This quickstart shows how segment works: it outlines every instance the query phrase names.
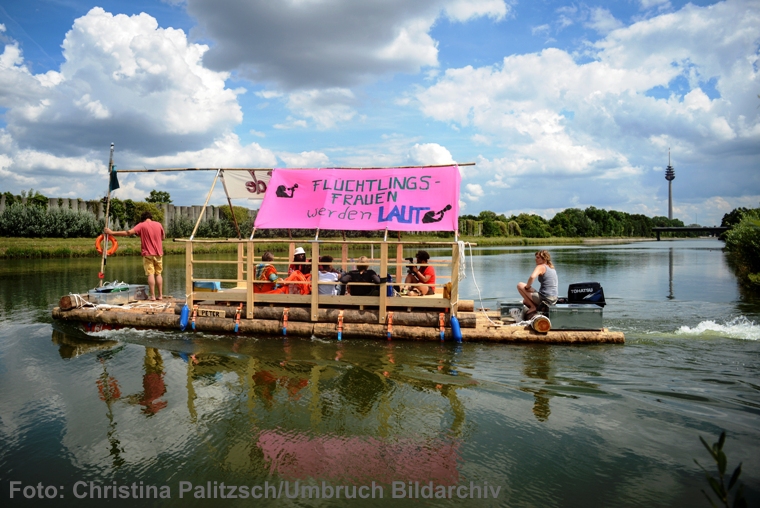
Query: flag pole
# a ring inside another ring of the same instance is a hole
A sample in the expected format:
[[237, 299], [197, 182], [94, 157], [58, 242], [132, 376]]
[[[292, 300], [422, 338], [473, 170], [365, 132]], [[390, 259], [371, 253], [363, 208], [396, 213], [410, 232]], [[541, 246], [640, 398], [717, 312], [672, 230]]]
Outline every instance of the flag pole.
[[[110, 152], [108, 168], [108, 182], [109, 180], [105, 217], [105, 228], [109, 226], [110, 203], [111, 193], [111, 176], [113, 169], [113, 165], [114, 143], [111, 143], [110, 148]], [[104, 272], [107, 258], [108, 244], [108, 238], [106, 237], [103, 242], [104, 244], [101, 262], [100, 271], [98, 275], [99, 279], [99, 286], [103, 285], [105, 275]]]

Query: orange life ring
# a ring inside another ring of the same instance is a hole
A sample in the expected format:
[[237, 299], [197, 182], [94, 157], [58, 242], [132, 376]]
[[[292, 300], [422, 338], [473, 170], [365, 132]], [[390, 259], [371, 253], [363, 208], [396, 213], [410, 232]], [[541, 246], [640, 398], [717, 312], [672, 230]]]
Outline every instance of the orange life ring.
[[[116, 239], [113, 235], [108, 235], [108, 242], [111, 242], [111, 247], [108, 249], [107, 254], [109, 256], [115, 253], [118, 248], [118, 243]], [[96, 238], [95, 242], [95, 246], [97, 251], [102, 254], [103, 250], [102, 244], [105, 237], [106, 236], [102, 234]]]

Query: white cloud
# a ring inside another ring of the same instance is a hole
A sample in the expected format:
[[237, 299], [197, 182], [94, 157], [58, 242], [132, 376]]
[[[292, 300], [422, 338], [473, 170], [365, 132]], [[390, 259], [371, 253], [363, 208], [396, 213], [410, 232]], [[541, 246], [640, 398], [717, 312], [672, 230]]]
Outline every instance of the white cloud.
[[465, 195], [468, 200], [473, 201], [478, 201], [485, 194], [480, 184], [465, 184]]
[[182, 30], [160, 28], [154, 18], [146, 14], [131, 16], [111, 14], [96, 6], [76, 21], [62, 43], [64, 61], [59, 72], [53, 71], [33, 76], [24, 66], [22, 57], [16, 44], [6, 44], [0, 60], [0, 100], [9, 110], [6, 115], [7, 129], [19, 142], [41, 150], [53, 150], [69, 155], [100, 149], [114, 139], [120, 140], [121, 148], [148, 155], [175, 149], [200, 149], [242, 120], [242, 113], [236, 98], [240, 91], [225, 88], [227, 74], [210, 71], [202, 66], [201, 59], [208, 48], [204, 45], [189, 43]]
[[[146, 14], [131, 16], [113, 15], [97, 7], [75, 21], [63, 42], [64, 62], [59, 69], [34, 75], [27, 66], [16, 42], [7, 42], [0, 57], [0, 106], [8, 108], [5, 117], [7, 125], [0, 133], [1, 160], [0, 173], [4, 189], [15, 191], [32, 186], [49, 196], [93, 198], [104, 195], [106, 184], [107, 149], [111, 141], [116, 141], [116, 162], [119, 169], [149, 167], [274, 167], [277, 163], [276, 154], [256, 143], [242, 145], [232, 130], [243, 119], [237, 96], [243, 91], [228, 89], [225, 82], [230, 75], [205, 69], [200, 61], [208, 47], [188, 42], [183, 30], [159, 28], [155, 19]], [[143, 199], [151, 189], [163, 186], [184, 203], [197, 201], [206, 192], [208, 183], [198, 173], [179, 178], [176, 174], [163, 173], [138, 176], [124, 175], [117, 195], [122, 198]]]
[[551, 30], [551, 27], [547, 24], [543, 24], [538, 26], [532, 27], [531, 31], [532, 35], [537, 35], [548, 36]]
[[445, 12], [450, 19], [457, 21], [466, 21], [477, 17], [486, 16], [496, 20], [500, 20], [505, 18], [509, 11], [509, 6], [502, 0], [459, 0], [447, 4], [445, 7]]
[[349, 89], [339, 88], [333, 88], [324, 90], [312, 90], [289, 93], [286, 105], [294, 114], [313, 120], [319, 129], [328, 129], [334, 127], [337, 123], [346, 122], [354, 118], [357, 114], [353, 106], [356, 102], [353, 92]]
[[642, 10], [646, 10], [650, 9], [654, 7], [659, 10], [663, 10], [671, 7], [669, 0], [639, 0], [640, 7]]
[[314, 151], [306, 151], [299, 153], [295, 153], [281, 152], [277, 154], [285, 163], [287, 167], [313, 168], [328, 167], [330, 164], [328, 156], [323, 153]]
[[263, 148], [255, 142], [247, 145], [241, 145], [237, 135], [229, 132], [216, 140], [209, 146], [197, 151], [185, 151], [170, 155], [142, 158], [143, 163], [151, 167], [274, 167], [277, 163], [275, 155], [272, 151]]
[[[107, 184], [106, 177], [106, 164], [92, 155], [75, 157], [63, 157], [40, 151], [20, 148], [8, 132], [0, 128], [0, 179], [3, 183], [4, 190], [33, 188], [47, 196], [65, 197], [98, 196], [97, 191], [105, 192]], [[103, 188], [93, 189], [93, 178], [99, 174], [103, 176]]]
[[612, 15], [609, 10], [601, 7], [598, 7], [591, 10], [590, 20], [584, 24], [584, 25], [593, 29], [602, 34], [605, 34], [611, 31], [622, 27], [624, 25]]
[[214, 40], [215, 44], [203, 58], [209, 68], [221, 71], [238, 70], [250, 79], [270, 83], [286, 89], [341, 88], [375, 79], [380, 76], [396, 73], [418, 73], [422, 68], [438, 66], [438, 45], [429, 34], [436, 20], [444, 15], [457, 23], [480, 17], [501, 20], [509, 13], [509, 5], [503, 0], [376, 0], [334, 0], [326, 2], [250, 0], [246, 2], [207, 0], [187, 0], [188, 12], [199, 21], [199, 33]]
[[[705, 7], [689, 6], [621, 28], [601, 13], [595, 20], [614, 30], [593, 46], [593, 53], [579, 56], [552, 47], [539, 53], [507, 56], [499, 66], [448, 68], [434, 84], [416, 94], [420, 109], [430, 118], [474, 129], [478, 135], [499, 141], [505, 155], [483, 160], [488, 172], [479, 167], [475, 185], [542, 188], [542, 193], [553, 197], [555, 204], [590, 203], [632, 208], [643, 200], [655, 207], [665, 180], [643, 169], [662, 164], [670, 145], [689, 169], [679, 181], [682, 200], [699, 201], [716, 192], [736, 196], [759, 186], [756, 162], [760, 156], [760, 111], [757, 107], [757, 92], [760, 88], [760, 61], [757, 51], [760, 10], [749, 8], [757, 2], [729, 1]], [[685, 80], [689, 88], [683, 93], [674, 88], [669, 98], [658, 99], [647, 95], [655, 86], [667, 90], [676, 79]], [[715, 168], [728, 165], [731, 159], [732, 178], [709, 184]], [[700, 87], [712, 78], [719, 96], [711, 99]], [[571, 9], [560, 12], [566, 17], [577, 14]], [[484, 207], [493, 206], [496, 200], [482, 203]]]
[[293, 129], [299, 128], [304, 129], [308, 127], [307, 121], [301, 119], [301, 120], [288, 116], [285, 123], [277, 123], [273, 125], [274, 128], [282, 130]]
[[420, 144], [416, 143], [409, 151], [407, 160], [409, 165], [438, 165], [447, 164], [455, 162], [450, 152], [444, 147], [436, 143], [428, 143]]

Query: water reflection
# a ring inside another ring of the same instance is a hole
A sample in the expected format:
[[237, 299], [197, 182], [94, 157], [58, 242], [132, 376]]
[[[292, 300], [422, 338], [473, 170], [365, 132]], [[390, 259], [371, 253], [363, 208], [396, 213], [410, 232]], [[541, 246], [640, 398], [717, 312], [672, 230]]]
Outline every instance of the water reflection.
[[62, 359], [70, 359], [75, 358], [81, 355], [98, 351], [108, 351], [118, 345], [118, 341], [103, 341], [79, 340], [61, 331], [53, 329], [52, 334], [51, 341], [55, 344], [59, 346], [58, 352]]
[[[536, 346], [527, 348], [523, 357], [524, 364], [523, 373], [530, 378], [543, 381], [545, 385], [551, 385], [555, 384], [552, 366], [552, 349], [548, 346]], [[547, 421], [551, 412], [549, 399], [555, 394], [543, 387], [523, 386], [519, 390], [528, 393], [532, 393], [534, 397], [533, 413], [537, 420], [541, 422]]]
[[125, 460], [122, 456], [124, 450], [118, 437], [114, 412], [114, 403], [121, 398], [121, 390], [118, 382], [115, 377], [109, 374], [107, 368], [107, 361], [114, 357], [114, 356], [125, 348], [124, 344], [117, 347], [107, 351], [101, 352], [97, 357], [103, 368], [103, 370], [96, 383], [100, 400], [106, 403], [107, 410], [106, 415], [108, 422], [108, 429], [106, 433], [107, 440], [109, 444], [109, 454], [112, 459], [112, 465], [115, 470], [124, 465]]
[[154, 415], [167, 406], [167, 401], [163, 400], [159, 400], [166, 392], [166, 387], [164, 381], [164, 370], [163, 359], [159, 350], [151, 347], [145, 347], [144, 372], [142, 380], [143, 387], [143, 391], [129, 397], [130, 402], [143, 406], [142, 413], [149, 417]]
[[669, 292], [667, 298], [671, 300], [675, 299], [673, 288], [673, 264], [674, 250], [672, 246], [669, 250]]
[[[96, 357], [102, 368], [96, 380], [99, 400], [106, 403], [106, 438], [112, 468], [121, 469], [130, 456], [145, 445], [134, 438], [146, 434], [149, 420], [157, 419], [169, 446], [173, 439], [206, 441], [211, 455], [224, 462], [232, 462], [236, 470], [295, 479], [362, 480], [389, 481], [403, 477], [411, 481], [433, 481], [442, 485], [455, 485], [459, 480], [458, 463], [460, 446], [467, 413], [457, 391], [475, 384], [470, 374], [461, 372], [459, 365], [463, 346], [443, 345], [433, 348], [383, 342], [344, 343], [297, 340], [268, 340], [220, 338], [177, 341], [143, 333], [138, 340], [103, 351]], [[77, 339], [56, 330], [54, 337], [82, 350], [92, 346], [92, 352], [106, 345]], [[139, 392], [124, 395], [124, 386], [142, 385]], [[236, 429], [236, 437], [218, 435], [220, 428]], [[110, 364], [117, 358], [120, 379], [110, 373]], [[209, 427], [209, 421], [226, 422]], [[108, 332], [114, 335], [141, 332]], [[184, 386], [175, 380], [185, 378]]]

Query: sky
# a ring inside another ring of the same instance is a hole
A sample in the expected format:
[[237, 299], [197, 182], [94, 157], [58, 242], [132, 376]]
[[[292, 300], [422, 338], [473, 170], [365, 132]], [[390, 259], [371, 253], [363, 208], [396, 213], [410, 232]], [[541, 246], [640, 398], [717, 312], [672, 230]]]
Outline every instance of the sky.
[[[667, 217], [669, 187], [664, 177], [670, 154], [676, 177], [673, 183], [674, 216], [689, 224], [715, 225], [733, 207], [760, 207], [760, 0], [695, 1], [635, 0], [577, 2], [542, 0], [138, 0], [128, 2], [77, 0], [4, 0], [0, 5], [0, 192], [38, 191], [49, 197], [96, 199], [106, 195], [110, 143], [114, 143], [116, 168], [209, 167], [365, 167], [475, 162], [475, 166], [461, 166], [460, 214], [477, 214], [485, 209], [504, 214], [535, 213], [548, 219], [563, 209], [593, 207]], [[154, 189], [169, 191], [176, 205], [203, 204], [215, 174], [195, 172], [121, 175], [116, 198], [142, 200]], [[212, 205], [226, 202], [221, 186], [211, 198]], [[257, 208], [257, 202], [240, 200], [236, 204]]]

